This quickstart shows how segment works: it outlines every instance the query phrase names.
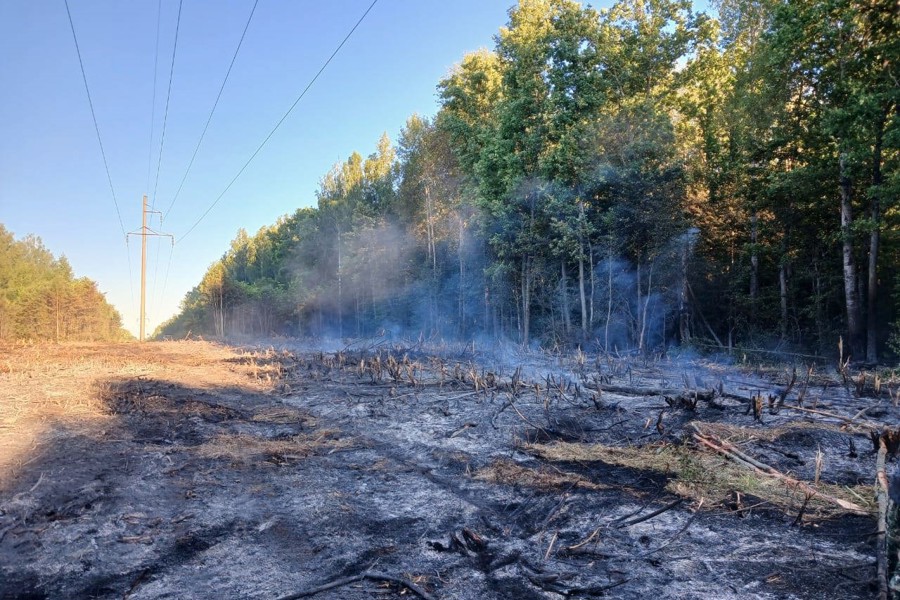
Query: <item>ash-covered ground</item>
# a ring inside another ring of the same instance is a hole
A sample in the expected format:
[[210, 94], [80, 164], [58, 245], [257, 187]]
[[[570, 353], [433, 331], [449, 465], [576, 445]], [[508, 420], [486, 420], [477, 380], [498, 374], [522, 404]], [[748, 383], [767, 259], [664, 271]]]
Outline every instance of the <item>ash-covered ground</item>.
[[469, 347], [429, 348], [372, 343], [328, 352], [277, 348], [234, 348], [198, 342], [156, 344], [2, 348], [0, 379], [0, 598], [258, 598], [311, 597], [319, 599], [422, 598], [469, 600], [585, 597], [648, 598], [870, 598], [875, 592], [874, 455], [870, 432], [898, 426], [897, 387], [870, 374], [826, 372], [805, 367], [759, 371], [696, 360], [642, 360], [612, 356], [484, 355]]

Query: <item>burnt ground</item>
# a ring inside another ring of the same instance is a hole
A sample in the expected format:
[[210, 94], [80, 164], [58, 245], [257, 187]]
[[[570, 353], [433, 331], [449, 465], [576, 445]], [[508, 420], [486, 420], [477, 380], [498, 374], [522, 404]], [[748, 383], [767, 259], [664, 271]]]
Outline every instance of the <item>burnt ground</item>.
[[[379, 345], [327, 353], [294, 349], [234, 348], [199, 342], [145, 344], [0, 347], [0, 598], [280, 598], [332, 583], [342, 584], [310, 596], [318, 599], [429, 598], [468, 600], [585, 597], [648, 598], [869, 598], [875, 593], [874, 453], [868, 432], [899, 423], [895, 383], [800, 369], [794, 386], [784, 393], [791, 376], [781, 368], [760, 372], [696, 361], [645, 361], [599, 356], [517, 356], [503, 361], [459, 348], [402, 348]], [[773, 471], [752, 470], [700, 441], [737, 450]], [[765, 397], [758, 419], [747, 409], [750, 396]], [[345, 581], [364, 572], [386, 575]]]

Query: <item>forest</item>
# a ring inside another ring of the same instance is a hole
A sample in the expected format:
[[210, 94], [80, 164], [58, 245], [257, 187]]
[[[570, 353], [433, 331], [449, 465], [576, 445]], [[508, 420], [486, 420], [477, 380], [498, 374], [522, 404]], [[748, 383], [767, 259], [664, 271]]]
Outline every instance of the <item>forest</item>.
[[[897, 234], [900, 185], [900, 15], [894, 0], [718, 0], [707, 15], [683, 0], [623, 0], [602, 11], [568, 0], [520, 0], [496, 35], [494, 47], [466, 54], [437, 86], [439, 109], [434, 116], [411, 115], [395, 142], [384, 135], [368, 156], [355, 152], [322, 176], [313, 207], [300, 209], [251, 235], [243, 230], [182, 301], [181, 312], [157, 329], [156, 337], [297, 335], [350, 337], [389, 334], [464, 339], [510, 339], [528, 347], [576, 347], [649, 354], [677, 346], [719, 349], [761, 348], [829, 355], [839, 352], [870, 364], [896, 356], [900, 346], [900, 251]], [[41, 308], [8, 313], [10, 298], [3, 298], [0, 335], [22, 331], [15, 315], [31, 313], [53, 337], [52, 278], [46, 277], [25, 300]], [[46, 269], [66, 269], [60, 261]]]
[[76, 278], [68, 261], [64, 256], [57, 258], [46, 249], [39, 238], [30, 235], [19, 240], [0, 223], [0, 341], [106, 341], [125, 340], [132, 337], [122, 327], [121, 316], [107, 300], [94, 281], [85, 277]]

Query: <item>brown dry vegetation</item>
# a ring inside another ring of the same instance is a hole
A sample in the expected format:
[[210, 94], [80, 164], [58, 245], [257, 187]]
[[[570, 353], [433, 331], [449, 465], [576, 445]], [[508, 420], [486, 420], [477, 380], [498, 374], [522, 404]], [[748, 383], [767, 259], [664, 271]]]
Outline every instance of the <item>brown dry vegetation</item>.
[[[552, 444], [531, 444], [523, 446], [526, 451], [554, 463], [582, 463], [598, 461], [608, 464], [658, 472], [670, 477], [666, 489], [674, 494], [698, 501], [705, 500], [708, 506], [728, 507], [736, 494], [757, 499], [758, 505], [776, 508], [788, 514], [796, 514], [806, 501], [808, 519], [833, 518], [846, 512], [834, 503], [813, 495], [807, 502], [805, 491], [792, 484], [772, 477], [767, 477], [739, 467], [717, 455], [698, 451], [682, 446], [665, 445], [621, 448], [610, 447], [600, 444], [583, 444], [559, 442]], [[843, 486], [819, 482], [814, 488], [829, 496], [859, 504], [872, 515], [875, 511], [874, 485], [867, 485]]]
[[[264, 392], [271, 390], [278, 377], [276, 367], [259, 365], [255, 359], [246, 359], [244, 353], [231, 347], [201, 342], [167, 342], [143, 346], [135, 343], [11, 344], [0, 346], [0, 450], [0, 487], [37, 457], [44, 447], [52, 445], [55, 435], [104, 435], [104, 424], [109, 425], [115, 414], [108, 401], [114, 386], [113, 381], [132, 380], [184, 386], [203, 391], [231, 384]], [[149, 396], [142, 401], [150, 407], [156, 399], [165, 401], [164, 397]], [[179, 412], [190, 414], [190, 407], [179, 407]]]

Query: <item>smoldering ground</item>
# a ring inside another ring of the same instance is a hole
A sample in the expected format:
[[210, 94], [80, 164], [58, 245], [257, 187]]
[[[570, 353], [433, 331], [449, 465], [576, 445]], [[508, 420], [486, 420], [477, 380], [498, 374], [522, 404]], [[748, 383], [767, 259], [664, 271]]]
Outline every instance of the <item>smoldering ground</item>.
[[[383, 596], [475, 599], [583, 597], [808, 598], [871, 598], [874, 572], [871, 427], [899, 424], [884, 385], [878, 402], [871, 377], [856, 395], [815, 372], [804, 388], [797, 386], [780, 406], [753, 418], [744, 400], [776, 383], [768, 378], [697, 362], [689, 374], [680, 365], [606, 356], [484, 355], [470, 347], [382, 346], [337, 352], [240, 349], [185, 343], [97, 348], [90, 376], [84, 361], [44, 351], [40, 357], [20, 349], [3, 384], [14, 403], [3, 408], [21, 434], [34, 422], [34, 438], [5, 467], [0, 503], [0, 596], [14, 598], [297, 597], [347, 599]], [[746, 470], [701, 443], [700, 439], [739, 446], [795, 483]], [[59, 406], [48, 399], [53, 385], [92, 378], [96, 382], [84, 403]], [[17, 382], [39, 373], [28, 399]], [[26, 405], [56, 416], [31, 421]], [[858, 417], [860, 404], [881, 407]], [[793, 410], [800, 403], [819, 412]]]

